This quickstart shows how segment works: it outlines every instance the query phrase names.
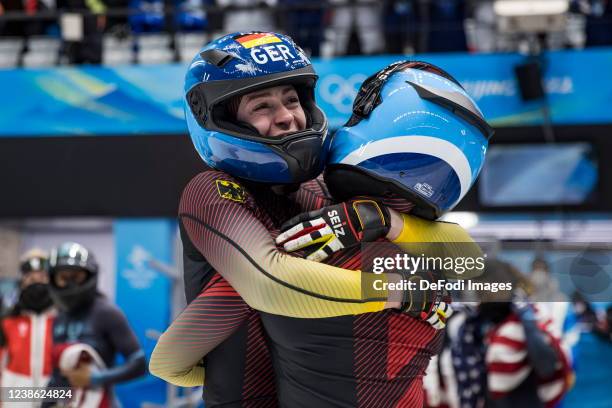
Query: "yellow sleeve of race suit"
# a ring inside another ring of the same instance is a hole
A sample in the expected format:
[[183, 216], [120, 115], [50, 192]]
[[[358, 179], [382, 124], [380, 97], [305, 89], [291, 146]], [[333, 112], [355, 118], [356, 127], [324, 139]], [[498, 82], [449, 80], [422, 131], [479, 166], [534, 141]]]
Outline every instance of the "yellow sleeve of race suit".
[[[439, 257], [457, 259], [463, 258], [484, 259], [484, 255], [481, 248], [473, 239], [464, 228], [457, 224], [439, 221], [433, 222], [408, 214], [401, 214], [403, 219], [403, 228], [400, 234], [393, 242], [408, 253], [417, 256], [422, 254], [429, 257]], [[451, 274], [457, 278], [471, 278], [479, 275], [484, 271], [475, 268], [471, 268], [461, 273]]]
[[228, 283], [220, 275], [214, 275], [196, 299], [194, 299], [172, 323], [158, 340], [149, 360], [149, 371], [154, 375], [174, 385], [187, 387], [204, 385], [204, 367], [198, 364], [202, 358], [233, 334], [242, 325], [246, 323], [250, 315], [254, 313]]
[[186, 369], [186, 371], [177, 373], [169, 372], [171, 371], [166, 372], [158, 368], [158, 359], [154, 354], [149, 364], [149, 370], [151, 374], [171, 384], [182, 387], [196, 387], [204, 385], [205, 375], [205, 370], [203, 366], [195, 365]]

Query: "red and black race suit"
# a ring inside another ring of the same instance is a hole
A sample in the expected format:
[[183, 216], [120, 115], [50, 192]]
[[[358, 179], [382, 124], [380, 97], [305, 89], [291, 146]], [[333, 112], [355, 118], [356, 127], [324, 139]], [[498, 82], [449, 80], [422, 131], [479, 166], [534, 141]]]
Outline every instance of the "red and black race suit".
[[[181, 316], [181, 347], [189, 342], [197, 345], [185, 347], [185, 353], [206, 350], [204, 362], [206, 374], [204, 397], [207, 407], [375, 407], [423, 407], [422, 377], [432, 355], [439, 352], [443, 334], [423, 322], [393, 311], [327, 318], [305, 319], [287, 317], [267, 312], [257, 312], [249, 308], [228, 282], [215, 272], [202, 253], [207, 243], [204, 236], [208, 224], [199, 223], [191, 217], [181, 217], [181, 236], [183, 241], [186, 293], [188, 302], [193, 302]], [[299, 213], [331, 204], [321, 180], [304, 183], [296, 193], [286, 195], [276, 194], [268, 188], [241, 183], [240, 188], [230, 186], [230, 191], [219, 189], [208, 195], [196, 194], [188, 190], [207, 191], [199, 184], [232, 179], [220, 172], [211, 171], [198, 175], [183, 194], [182, 208], [196, 207], [201, 204], [185, 201], [196, 199], [210, 207], [221, 200], [231, 200], [261, 222], [273, 237], [277, 236], [282, 222]], [[359, 248], [334, 255], [327, 263], [347, 269], [360, 268]], [[232, 224], [232, 214], [225, 212], [217, 225], [211, 227], [219, 231], [228, 228], [245, 228], [245, 234], [249, 233], [247, 224]], [[250, 248], [240, 248], [248, 255]]]

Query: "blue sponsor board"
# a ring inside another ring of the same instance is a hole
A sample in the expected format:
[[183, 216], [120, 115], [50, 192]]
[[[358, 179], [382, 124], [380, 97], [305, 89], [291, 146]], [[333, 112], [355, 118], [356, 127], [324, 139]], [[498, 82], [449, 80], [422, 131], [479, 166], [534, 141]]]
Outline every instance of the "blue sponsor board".
[[183, 133], [187, 130], [184, 123], [181, 92], [184, 67], [177, 65], [158, 65], [154, 66], [128, 66], [117, 68], [98, 67], [66, 68], [33, 70], [29, 69], [0, 71], [0, 85], [4, 91], [0, 97], [2, 112], [0, 119], [0, 134], [6, 136], [107, 135]]
[[[0, 99], [0, 136], [103, 135], [181, 134], [187, 132], [183, 117], [182, 84], [186, 66], [181, 64], [135, 66], [0, 70], [0, 86], [3, 90]], [[550, 104], [553, 122], [557, 124], [591, 124], [612, 123], [612, 81], [607, 80], [612, 69], [612, 47], [574, 51], [551, 52], [545, 55], [545, 86]], [[526, 61], [526, 57], [516, 54], [461, 54], [422, 55], [410, 57], [438, 64], [458, 78], [476, 100], [488, 119], [496, 126], [536, 125], [542, 122], [541, 102], [522, 102], [514, 74], [514, 66]], [[351, 105], [358, 87], [366, 77], [390, 63], [403, 58], [399, 56], [379, 56], [375, 57], [351, 57], [315, 60], [315, 66], [320, 77], [317, 89], [318, 101], [328, 116], [331, 127], [341, 126], [350, 115]]]
[[[156, 343], [158, 335], [166, 329], [170, 321], [170, 306], [171, 282], [165, 271], [167, 265], [173, 264], [173, 255], [172, 250], [176, 234], [176, 224], [173, 220], [161, 219], [122, 219], [114, 221], [113, 227], [115, 239], [117, 264], [116, 283], [116, 304], [124, 312], [142, 347], [148, 361]], [[144, 403], [163, 404], [166, 400], [166, 386], [163, 381], [148, 374], [146, 377], [117, 386], [117, 395], [125, 407], [137, 407]]]
[[[551, 111], [553, 124], [589, 124], [612, 123], [612, 112], [606, 108], [612, 101], [612, 81], [599, 79], [608, 78], [607, 72], [612, 72], [612, 48], [576, 51], [566, 51], [550, 52], [543, 57], [545, 77], [543, 81]], [[527, 61], [527, 57], [516, 54], [445, 54], [418, 55], [409, 58], [428, 62], [438, 65], [457, 78], [476, 101], [488, 120], [495, 126], [513, 126], [536, 125], [542, 123], [542, 101], [522, 102], [513, 67]], [[397, 56], [365, 57], [343, 58], [315, 63], [320, 78], [317, 91], [318, 102], [327, 114], [332, 127], [341, 126], [350, 115], [352, 101], [361, 82], [375, 71], [401, 58]]]

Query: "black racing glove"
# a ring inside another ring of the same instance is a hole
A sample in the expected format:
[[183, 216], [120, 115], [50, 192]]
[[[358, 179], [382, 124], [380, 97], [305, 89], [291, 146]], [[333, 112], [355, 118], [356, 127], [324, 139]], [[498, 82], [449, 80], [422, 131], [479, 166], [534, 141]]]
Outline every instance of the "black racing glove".
[[403, 274], [402, 279], [416, 283], [416, 290], [404, 290], [401, 311], [415, 318], [425, 321], [438, 330], [443, 329], [446, 325], [446, 320], [452, 315], [451, 300], [450, 294], [445, 290], [435, 289], [420, 289], [420, 281], [425, 280], [429, 283], [436, 283], [438, 279], [438, 274], [430, 271], [421, 271], [414, 274]]
[[342, 203], [321, 208], [321, 209], [301, 214], [287, 221], [281, 228], [282, 233], [276, 239], [276, 244], [283, 244], [286, 251], [290, 252], [314, 245], [318, 246], [306, 259], [320, 262], [336, 252], [340, 250], [358, 245], [362, 242], [371, 242], [383, 237], [388, 233], [390, 226], [390, 217], [388, 209], [375, 200], [367, 198], [355, 198]]

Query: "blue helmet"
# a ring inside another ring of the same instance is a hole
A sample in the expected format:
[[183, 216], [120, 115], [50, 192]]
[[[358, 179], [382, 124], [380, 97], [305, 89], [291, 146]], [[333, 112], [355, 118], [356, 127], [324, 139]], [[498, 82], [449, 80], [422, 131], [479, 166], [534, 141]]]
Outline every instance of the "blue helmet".
[[430, 64], [414, 61], [400, 61], [389, 66], [367, 79], [361, 87], [353, 106], [353, 115], [345, 125], [335, 133], [331, 142], [325, 176], [326, 184], [334, 197], [341, 200], [360, 195], [402, 197], [415, 203], [414, 214], [430, 219], [436, 219], [454, 207], [465, 195], [474, 183], [483, 165], [488, 142], [493, 133], [476, 104], [457, 81], [444, 71]]
[[[327, 133], [327, 118], [315, 103], [314, 90], [317, 77], [310, 61], [299, 47], [287, 36], [275, 33], [261, 32], [228, 34], [204, 46], [191, 62], [185, 78], [186, 121], [193, 143], [201, 158], [210, 166], [242, 179], [273, 184], [288, 184], [299, 183], [316, 177], [322, 171], [325, 160]], [[295, 87], [307, 119], [306, 129], [276, 138], [263, 137], [249, 124], [237, 122], [226, 105], [234, 97], [260, 89], [289, 83]]]

